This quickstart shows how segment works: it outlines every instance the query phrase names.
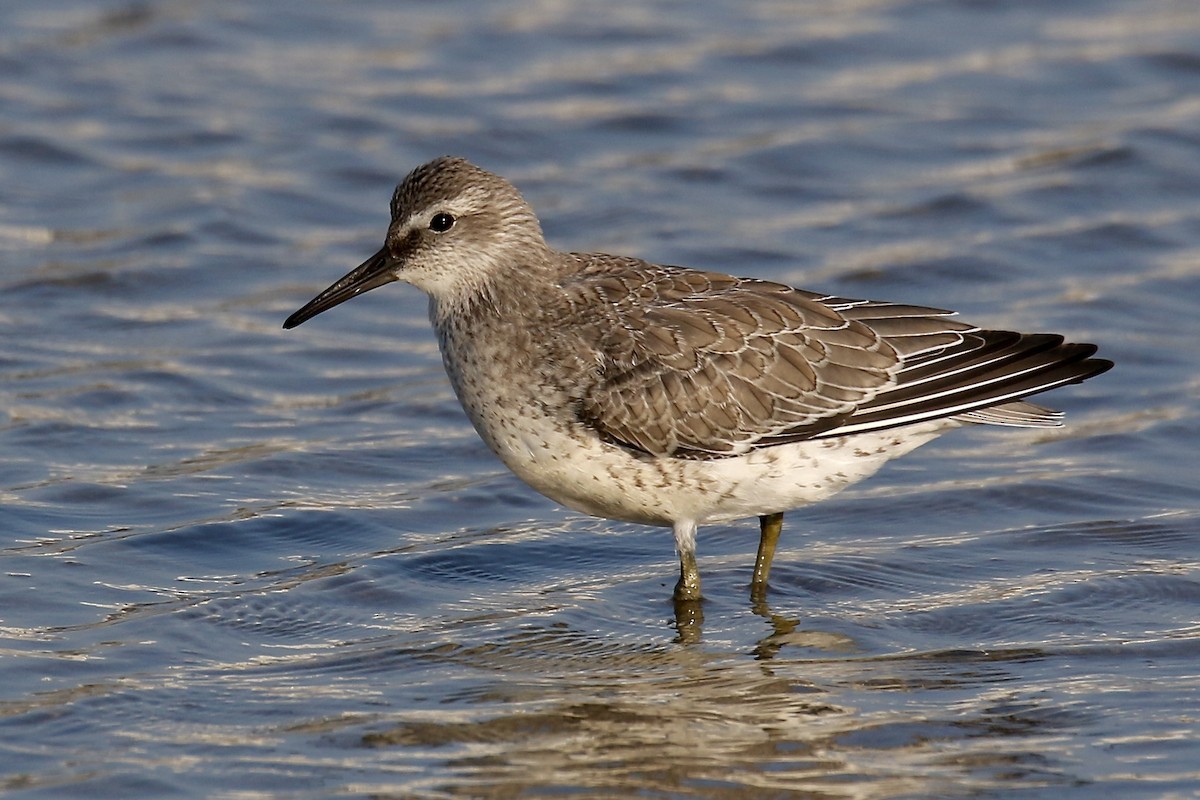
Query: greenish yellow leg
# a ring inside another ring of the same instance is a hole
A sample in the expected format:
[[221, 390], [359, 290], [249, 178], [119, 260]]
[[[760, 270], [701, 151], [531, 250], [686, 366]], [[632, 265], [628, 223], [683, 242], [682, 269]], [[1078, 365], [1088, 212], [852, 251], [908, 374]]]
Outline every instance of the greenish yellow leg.
[[680, 520], [673, 525], [676, 547], [680, 560], [680, 577], [674, 591], [674, 600], [679, 601], [701, 600], [700, 583], [700, 577], [695, 554], [695, 541], [696, 525], [694, 521], [688, 520]]
[[694, 552], [685, 552], [680, 554], [680, 577], [675, 587], [674, 596], [675, 601], [689, 601], [701, 599], [700, 584], [700, 577]]
[[761, 594], [765, 592], [768, 578], [779, 537], [781, 533], [784, 514], [781, 512], [760, 516], [760, 538], [751, 586], [752, 594]]

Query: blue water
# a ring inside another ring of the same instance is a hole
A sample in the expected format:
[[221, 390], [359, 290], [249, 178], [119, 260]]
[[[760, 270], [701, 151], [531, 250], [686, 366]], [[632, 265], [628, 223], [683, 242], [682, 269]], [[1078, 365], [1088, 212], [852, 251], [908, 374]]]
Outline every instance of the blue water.
[[[1200, 347], [1200, 7], [1188, 0], [1067, 0], [1050, 4], [933, 1], [571, 4], [534, 0], [328, 4], [50, 0], [0, 5], [0, 680], [0, 790], [14, 797], [949, 797], [1200, 797]], [[595, 520], [555, 507], [509, 476], [475, 436], [446, 383], [419, 293], [397, 283], [285, 333], [281, 320], [380, 245], [391, 186], [412, 167], [441, 153], [463, 154], [520, 185], [559, 248], [604, 250], [793, 283], [814, 290], [958, 308], [969, 321], [1098, 342], [1116, 370], [1045, 399], [1069, 415], [1060, 431], [958, 430], [830, 501], [788, 516], [765, 606], [746, 596], [757, 536], [754, 521], [701, 529], [704, 619], [676, 619], [669, 598], [677, 570], [669, 531]]]

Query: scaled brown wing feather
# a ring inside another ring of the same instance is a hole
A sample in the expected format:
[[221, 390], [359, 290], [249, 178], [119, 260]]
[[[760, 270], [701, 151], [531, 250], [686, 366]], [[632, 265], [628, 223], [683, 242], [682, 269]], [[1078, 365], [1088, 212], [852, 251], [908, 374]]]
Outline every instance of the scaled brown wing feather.
[[[895, 385], [903, 356], [957, 344], [971, 327], [945, 319], [948, 311], [822, 297], [774, 283], [614, 259], [564, 287], [577, 296], [579, 307], [604, 310], [578, 333], [596, 347], [597, 378], [579, 397], [579, 416], [608, 440], [654, 455], [713, 459], [748, 452], [756, 447], [809, 438], [838, 428], [866, 403]], [[887, 338], [854, 314], [888, 319]]]

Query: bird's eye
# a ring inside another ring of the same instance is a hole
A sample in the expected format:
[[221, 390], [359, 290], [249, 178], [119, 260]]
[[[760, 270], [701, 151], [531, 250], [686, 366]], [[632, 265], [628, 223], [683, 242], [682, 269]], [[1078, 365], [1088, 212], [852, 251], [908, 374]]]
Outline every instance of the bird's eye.
[[452, 228], [456, 221], [453, 215], [443, 212], [439, 212], [432, 217], [429, 224], [429, 229], [438, 233], [442, 233], [447, 231]]

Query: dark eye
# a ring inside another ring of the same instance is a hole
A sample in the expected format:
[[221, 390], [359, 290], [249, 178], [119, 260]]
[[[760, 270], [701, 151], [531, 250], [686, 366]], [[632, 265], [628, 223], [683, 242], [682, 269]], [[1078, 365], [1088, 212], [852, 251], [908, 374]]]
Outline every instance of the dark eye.
[[448, 231], [455, 223], [455, 217], [450, 214], [443, 212], [439, 212], [433, 216], [429, 224], [430, 230], [440, 233]]

